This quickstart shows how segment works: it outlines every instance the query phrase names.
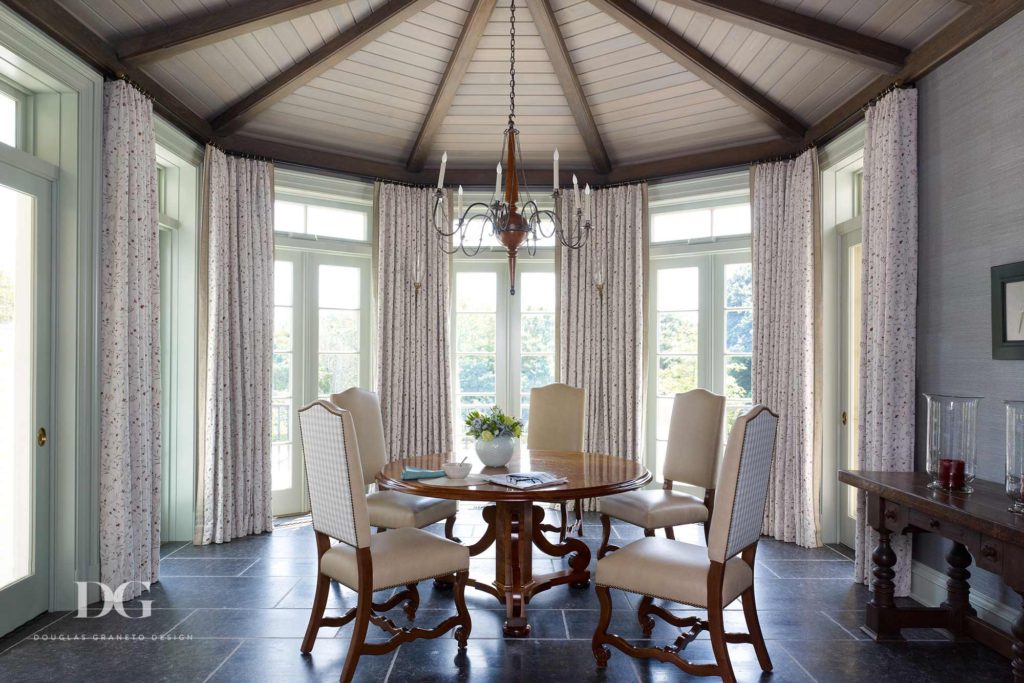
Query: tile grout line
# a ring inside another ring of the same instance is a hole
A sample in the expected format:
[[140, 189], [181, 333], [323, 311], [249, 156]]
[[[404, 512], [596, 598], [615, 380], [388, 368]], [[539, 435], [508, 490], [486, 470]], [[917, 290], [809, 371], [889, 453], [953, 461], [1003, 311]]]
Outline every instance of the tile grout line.
[[567, 640], [572, 640], [567, 622], [566, 613], [565, 615], [565, 610], [561, 610], [561, 614]]
[[198, 608], [193, 608], [188, 614], [176, 623], [169, 629], [163, 633], [161, 637], [165, 637], [190, 617], [198, 611]]
[[388, 683], [390, 679], [393, 669], [397, 660], [397, 658], [402, 646], [400, 644], [396, 649], [394, 653], [384, 678], [384, 683]]
[[241, 578], [244, 577], [245, 573], [246, 572], [260, 562], [261, 558], [257, 558], [253, 559], [252, 563], [250, 564], [238, 574], [236, 576]]
[[205, 678], [203, 683], [207, 683], [240, 648], [245, 641], [245, 639], [241, 639], [238, 643], [232, 650], [212, 672]]
[[1, 655], [9, 651], [50, 627], [51, 626], [61, 621], [71, 614], [74, 611], [69, 611], [58, 618], [19, 640], [3, 650], [0, 650], [0, 655]]
[[276, 609], [295, 589], [301, 581], [301, 577], [300, 579], [296, 579], [292, 586], [282, 596], [273, 606], [271, 609]]
[[[186, 547], [188, 547], [192, 544], [188, 542], [184, 542], [181, 546], [177, 548], [167, 555], [159, 559], [162, 561], [169, 558]], [[182, 559], [181, 557], [176, 559]]]
[[819, 612], [838, 626], [852, 638], [853, 640], [858, 641], [860, 640], [850, 631], [830, 615], [823, 611]]
[[755, 569], [758, 565], [759, 566], [770, 573], [774, 578], [783, 578], [768, 566], [762, 562], [760, 562], [755, 565]]
[[789, 655], [791, 659], [809, 678], [809, 679], [815, 683], [817, 683], [817, 680], [802, 664], [789, 650], [785, 645], [784, 641], [776, 641], [783, 650]]

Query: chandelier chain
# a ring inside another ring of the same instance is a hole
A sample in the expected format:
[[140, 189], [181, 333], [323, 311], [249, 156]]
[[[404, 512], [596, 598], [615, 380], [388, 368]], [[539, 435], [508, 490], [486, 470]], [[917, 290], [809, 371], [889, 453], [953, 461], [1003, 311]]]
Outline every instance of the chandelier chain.
[[510, 129], [514, 127], [515, 111], [515, 79], [516, 73], [515, 66], [516, 26], [515, 28], [516, 15], [515, 17], [516, 9], [515, 0], [512, 0], [510, 7], [510, 80], [510, 102], [509, 125]]

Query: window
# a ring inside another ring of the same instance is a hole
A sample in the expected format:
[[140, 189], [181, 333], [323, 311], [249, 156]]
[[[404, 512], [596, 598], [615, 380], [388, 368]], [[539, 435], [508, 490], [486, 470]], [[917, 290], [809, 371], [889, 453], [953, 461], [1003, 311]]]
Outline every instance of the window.
[[297, 410], [303, 405], [355, 386], [367, 388], [372, 385], [372, 250], [368, 240], [373, 187], [368, 184], [285, 171], [276, 173], [273, 375], [271, 423], [272, 441], [272, 481], [274, 514], [298, 513], [307, 510], [300, 444], [297, 438]]
[[18, 100], [4, 92], [0, 91], [0, 142], [13, 147], [17, 147], [18, 137]]
[[469, 411], [497, 405], [510, 414], [528, 420], [530, 388], [556, 382], [555, 329], [556, 296], [553, 257], [549, 250], [542, 250], [535, 259], [520, 257], [517, 266], [516, 296], [509, 296], [507, 261], [480, 256], [455, 260], [452, 320], [453, 368], [453, 415], [456, 446], [470, 443], [469, 439], [459, 439], [464, 434], [463, 419]]
[[648, 434], [653, 434], [646, 447], [649, 466], [660, 479], [666, 448], [674, 395], [700, 387], [727, 396], [725, 430], [751, 405], [751, 376], [753, 329], [752, 300], [752, 271], [749, 252], [750, 213], [746, 172], [656, 186], [651, 191], [651, 240], [649, 349], [651, 374], [648, 390]]

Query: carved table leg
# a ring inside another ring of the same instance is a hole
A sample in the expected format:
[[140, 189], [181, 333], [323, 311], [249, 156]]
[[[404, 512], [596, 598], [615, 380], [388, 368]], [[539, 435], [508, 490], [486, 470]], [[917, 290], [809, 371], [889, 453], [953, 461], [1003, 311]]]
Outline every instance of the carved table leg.
[[527, 618], [528, 587], [532, 585], [533, 508], [529, 503], [504, 503], [498, 502], [495, 521], [497, 548], [495, 588], [503, 596], [506, 607], [505, 636], [524, 637], [529, 635], [530, 629]]
[[866, 610], [866, 626], [873, 632], [876, 639], [902, 639], [899, 629], [891, 623], [896, 613], [894, 598], [895, 586], [893, 579], [896, 573], [893, 569], [898, 559], [890, 544], [891, 531], [882, 527], [877, 530], [879, 534], [879, 542], [872, 555], [875, 567], [873, 571], [874, 579], [872, 586], [873, 593]]
[[1012, 626], [1011, 631], [1013, 638], [1012, 652], [1013, 656], [1012, 663], [1012, 668], [1014, 679], [1014, 683], [1024, 683], [1024, 592], [1017, 592], [1022, 599], [1022, 610], [1014, 624]]
[[965, 616], [974, 615], [977, 613], [970, 604], [970, 585], [968, 580], [972, 574], [967, 569], [973, 560], [967, 548], [963, 544], [954, 542], [946, 556], [947, 566], [947, 598], [942, 605], [950, 610], [949, 619], [949, 629], [956, 637], [962, 637], [966, 635]]

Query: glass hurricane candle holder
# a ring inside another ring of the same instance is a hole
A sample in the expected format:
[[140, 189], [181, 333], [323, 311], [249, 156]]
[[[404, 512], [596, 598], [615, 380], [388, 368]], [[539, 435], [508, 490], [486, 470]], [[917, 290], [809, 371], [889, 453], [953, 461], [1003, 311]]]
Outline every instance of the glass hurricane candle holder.
[[977, 407], [981, 397], [966, 397], [925, 394], [927, 405], [927, 429], [926, 436], [927, 470], [932, 480], [928, 487], [935, 489], [960, 491], [969, 493], [973, 491], [972, 483], [975, 477]]
[[1006, 401], [1006, 458], [1006, 492], [1011, 501], [1009, 511], [1020, 514], [1024, 514], [1024, 401]]

